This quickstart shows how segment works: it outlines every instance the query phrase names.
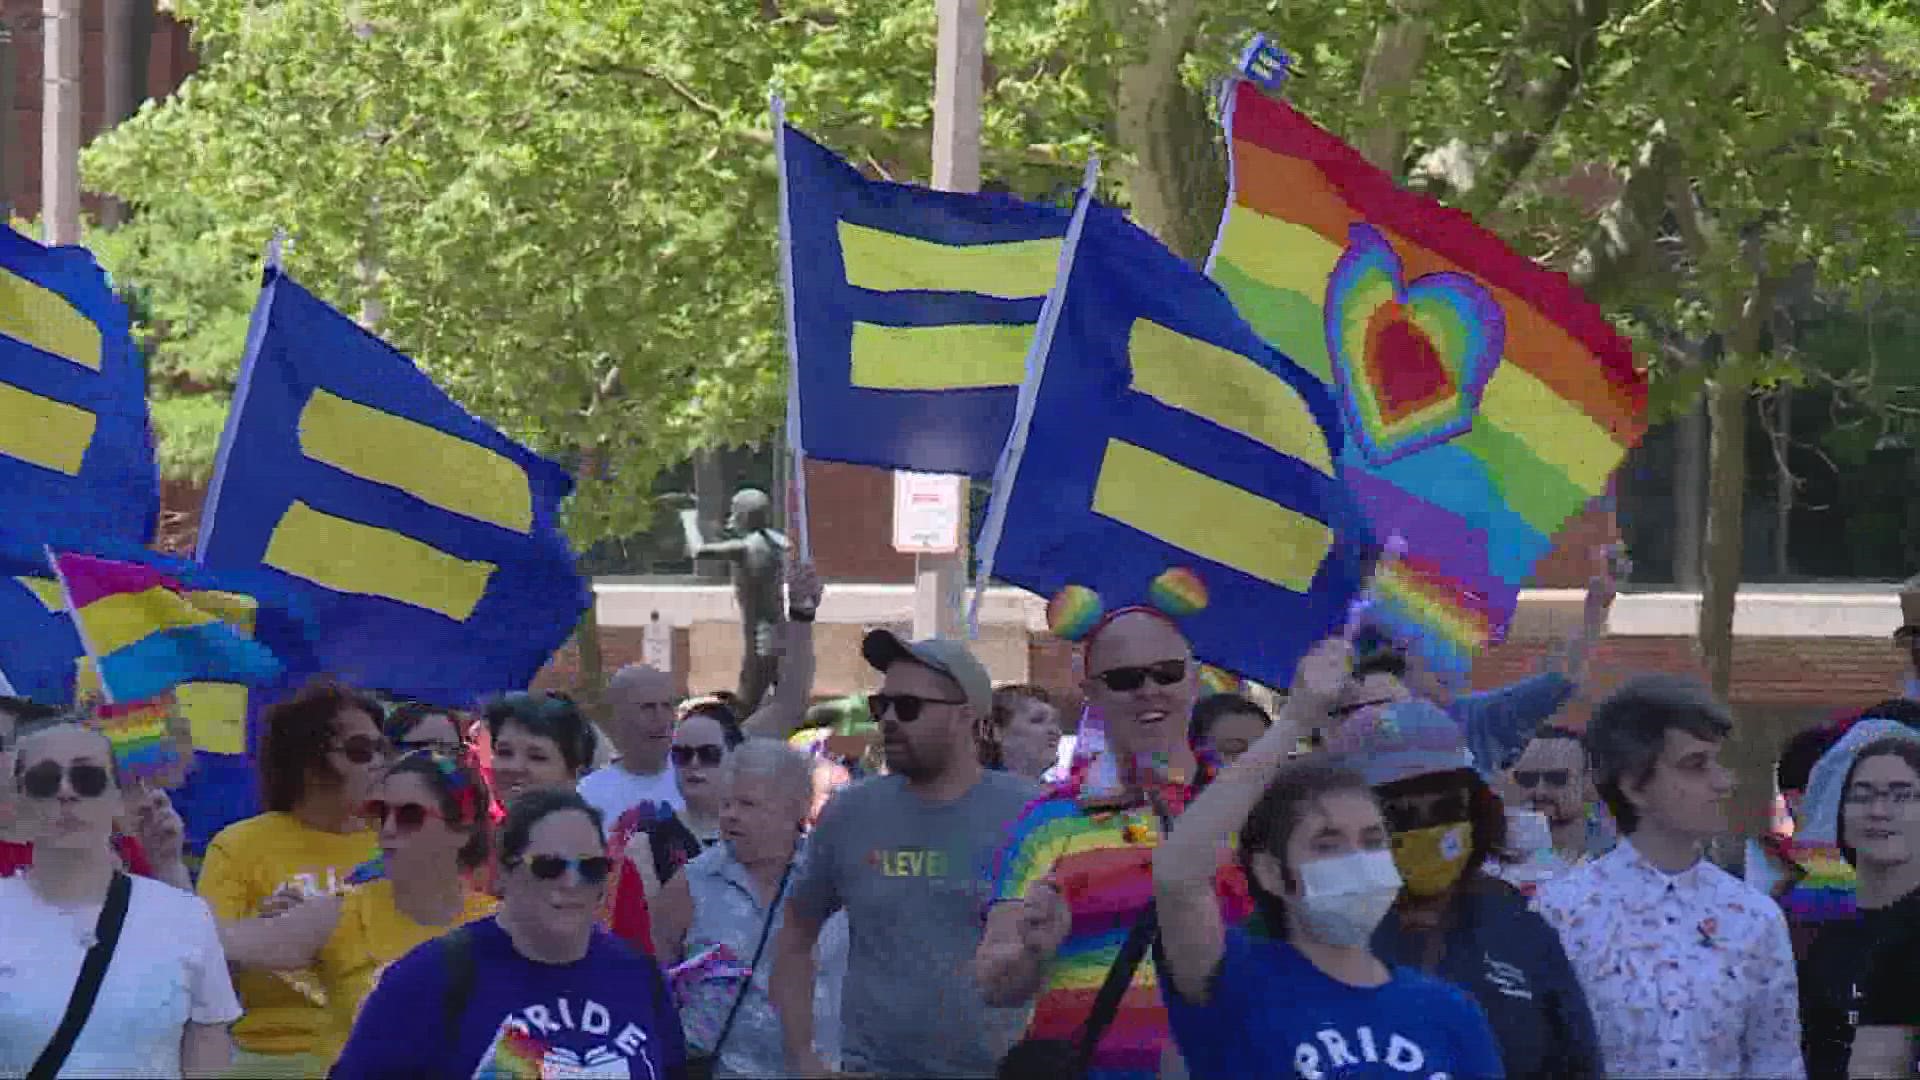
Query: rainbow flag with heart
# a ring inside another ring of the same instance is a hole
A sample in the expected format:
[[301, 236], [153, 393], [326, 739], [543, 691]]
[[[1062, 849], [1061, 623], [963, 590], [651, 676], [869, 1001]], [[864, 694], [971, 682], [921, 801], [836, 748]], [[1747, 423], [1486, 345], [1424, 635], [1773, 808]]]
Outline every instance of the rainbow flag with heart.
[[1380, 569], [1372, 582], [1369, 614], [1441, 672], [1464, 673], [1478, 649], [1503, 638], [1523, 585], [1568, 519], [1605, 491], [1612, 472], [1644, 433], [1647, 383], [1626, 342], [1567, 279], [1518, 254], [1468, 216], [1402, 189], [1345, 143], [1243, 79], [1230, 88], [1225, 112], [1231, 159], [1231, 192], [1207, 270], [1261, 337], [1335, 389], [1347, 425], [1340, 468], [1377, 538], [1403, 537], [1406, 552]]

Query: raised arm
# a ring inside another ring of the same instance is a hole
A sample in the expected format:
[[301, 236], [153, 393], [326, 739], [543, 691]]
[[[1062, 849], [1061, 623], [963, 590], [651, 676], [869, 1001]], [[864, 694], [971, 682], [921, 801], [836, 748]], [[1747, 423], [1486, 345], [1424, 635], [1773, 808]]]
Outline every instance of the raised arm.
[[782, 635], [782, 649], [777, 678], [772, 694], [742, 725], [746, 735], [786, 739], [802, 725], [811, 699], [816, 670], [814, 620], [823, 597], [823, 584], [811, 563], [795, 562], [788, 572], [789, 619], [775, 631]]
[[1216, 777], [1185, 810], [1154, 854], [1154, 879], [1164, 974], [1182, 998], [1199, 1004], [1206, 1000], [1209, 983], [1225, 952], [1225, 923], [1212, 890], [1224, 847], [1242, 826], [1295, 746], [1298, 732], [1325, 722], [1328, 708], [1351, 672], [1351, 649], [1345, 641], [1332, 639], [1317, 644], [1301, 662], [1282, 714], [1251, 748]]
[[707, 541], [701, 533], [697, 510], [683, 510], [680, 515], [689, 556], [695, 560], [717, 558], [736, 562], [744, 559], [749, 549], [748, 541], [742, 539], [715, 541]]

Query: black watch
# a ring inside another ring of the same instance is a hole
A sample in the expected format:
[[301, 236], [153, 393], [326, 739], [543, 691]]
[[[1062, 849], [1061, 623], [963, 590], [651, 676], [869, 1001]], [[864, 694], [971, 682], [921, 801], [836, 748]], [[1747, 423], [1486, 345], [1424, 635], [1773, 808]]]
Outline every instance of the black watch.
[[790, 621], [802, 623], [813, 623], [816, 618], [816, 611], [812, 609], [806, 609], [790, 607], [787, 614]]

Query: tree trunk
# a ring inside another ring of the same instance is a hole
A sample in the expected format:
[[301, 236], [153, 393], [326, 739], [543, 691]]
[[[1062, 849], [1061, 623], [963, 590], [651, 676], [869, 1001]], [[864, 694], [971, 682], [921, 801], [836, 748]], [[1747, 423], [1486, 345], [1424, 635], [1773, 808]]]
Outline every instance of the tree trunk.
[[1701, 587], [1701, 560], [1707, 448], [1707, 425], [1704, 411], [1698, 403], [1677, 418], [1674, 447], [1674, 465], [1672, 555], [1673, 574], [1676, 587], [1683, 591], [1699, 591]]
[[600, 629], [597, 619], [597, 603], [591, 602], [576, 628], [575, 637], [579, 660], [579, 688], [581, 702], [591, 718], [597, 723], [604, 723], [604, 692], [606, 681], [604, 653]]
[[1794, 481], [1789, 459], [1792, 430], [1792, 388], [1783, 384], [1775, 392], [1774, 426], [1771, 434], [1776, 471], [1775, 529], [1773, 539], [1773, 574], [1783, 580], [1790, 575], [1790, 544], [1791, 516], [1795, 500]]
[[1698, 635], [1713, 692], [1724, 701], [1730, 688], [1733, 644], [1733, 622], [1741, 568], [1743, 516], [1746, 470], [1747, 382], [1723, 373], [1708, 384], [1706, 392], [1710, 430], [1707, 514], [1705, 525], [1704, 578]]
[[1150, 20], [1155, 27], [1143, 52], [1121, 67], [1117, 95], [1118, 143], [1134, 158], [1125, 171], [1134, 219], [1176, 253], [1198, 263], [1207, 255], [1218, 226], [1226, 185], [1225, 155], [1213, 98], [1187, 87], [1180, 78], [1180, 63], [1192, 44], [1199, 13], [1198, 0], [1166, 0], [1158, 4], [1138, 3], [1128, 18]]
[[[131, 8], [141, 0], [103, 0], [102, 50], [104, 95], [104, 130], [116, 125], [132, 112], [129, 56], [132, 48], [131, 29]], [[117, 228], [125, 219], [125, 206], [119, 199], [108, 196], [102, 200], [100, 222], [104, 228]]]

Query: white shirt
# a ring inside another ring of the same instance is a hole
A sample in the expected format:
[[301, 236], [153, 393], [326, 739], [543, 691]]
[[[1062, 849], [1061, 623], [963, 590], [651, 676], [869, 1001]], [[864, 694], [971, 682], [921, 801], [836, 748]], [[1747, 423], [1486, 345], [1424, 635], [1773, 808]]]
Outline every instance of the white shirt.
[[617, 761], [592, 771], [578, 783], [578, 794], [602, 813], [606, 827], [610, 830], [626, 811], [644, 803], [666, 803], [676, 810], [684, 810], [684, 800], [678, 788], [675, 771], [670, 761], [658, 774], [640, 775], [629, 772]]
[[[210, 908], [199, 897], [153, 880], [135, 876], [124, 926], [92, 1011], [61, 1071], [62, 1076], [179, 1077], [181, 1041], [186, 1024], [224, 1025], [236, 1021], [243, 1013], [233, 988]], [[0, 1030], [0, 1076], [23, 1076], [54, 1034], [70, 1000], [101, 905], [69, 911], [44, 902], [32, 890], [25, 874], [0, 880]]]
[[1598, 1031], [1606, 1075], [1628, 1077], [1804, 1077], [1795, 964], [1785, 920], [1777, 904], [1704, 859], [1676, 876], [1658, 870], [1624, 839], [1613, 851], [1542, 884], [1533, 905], [1557, 931], [1588, 1001]]

